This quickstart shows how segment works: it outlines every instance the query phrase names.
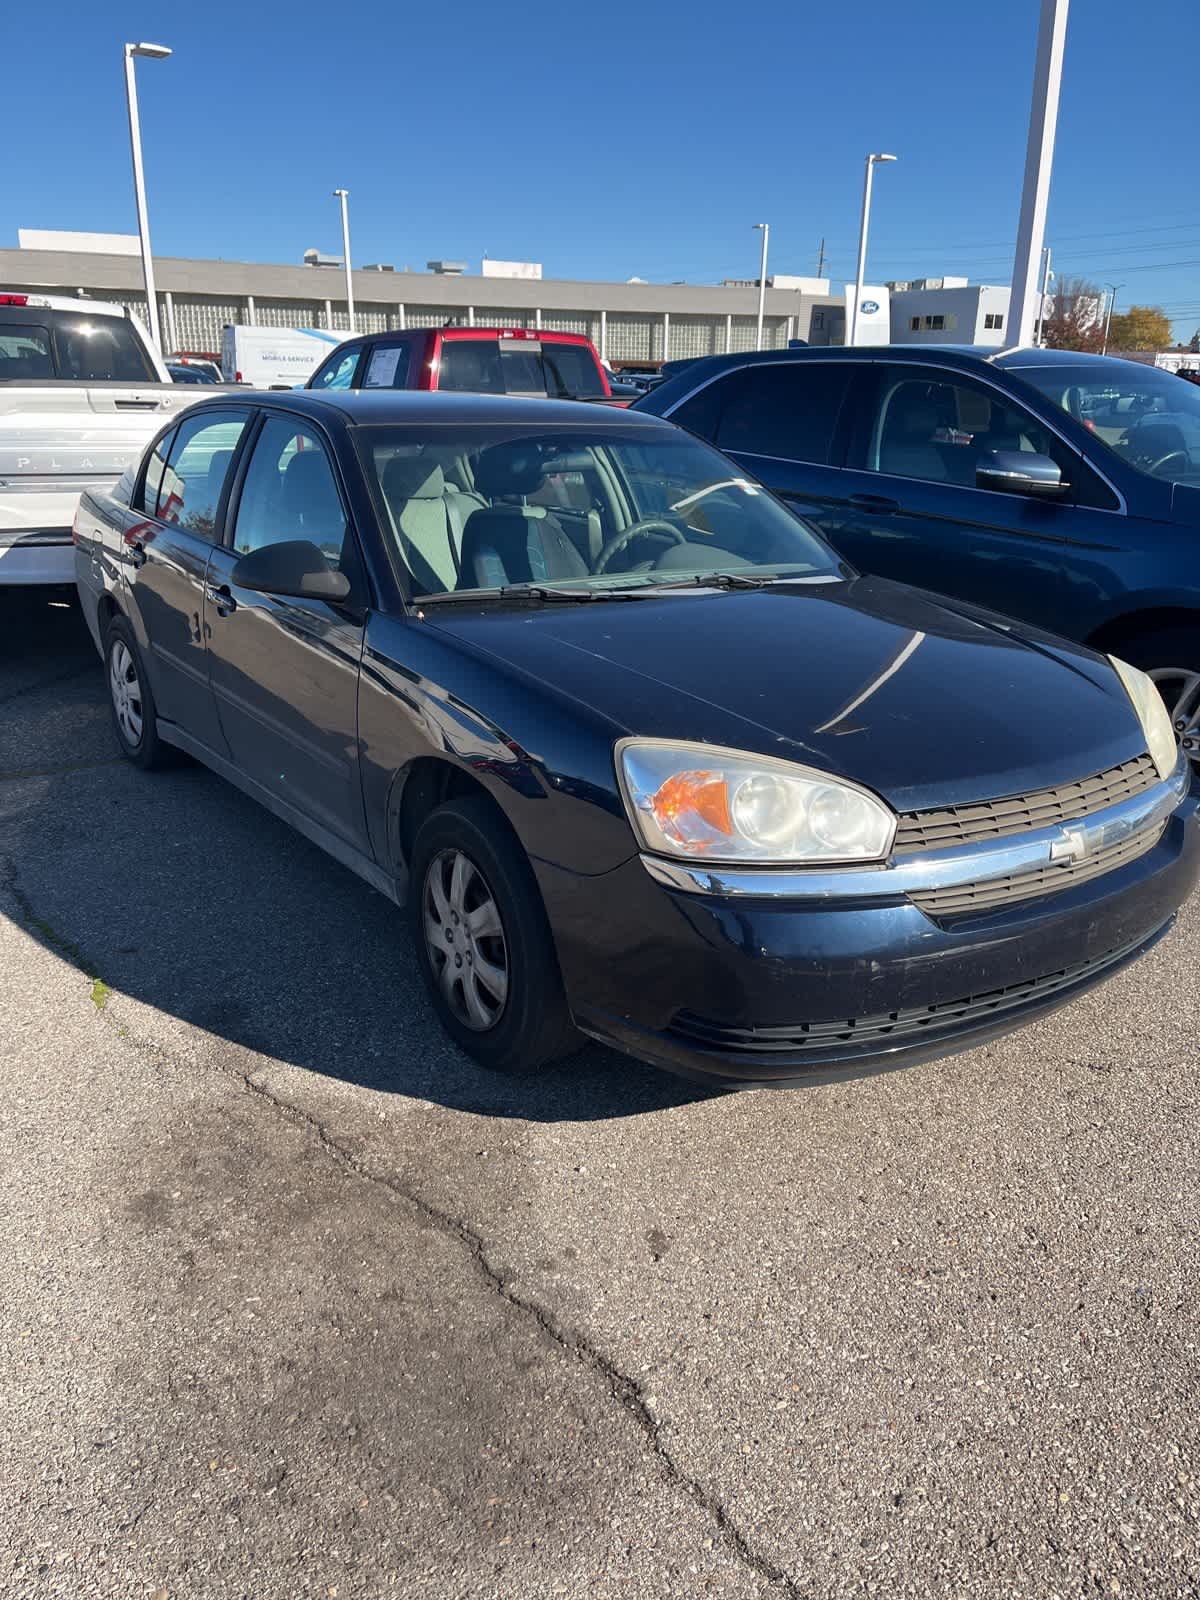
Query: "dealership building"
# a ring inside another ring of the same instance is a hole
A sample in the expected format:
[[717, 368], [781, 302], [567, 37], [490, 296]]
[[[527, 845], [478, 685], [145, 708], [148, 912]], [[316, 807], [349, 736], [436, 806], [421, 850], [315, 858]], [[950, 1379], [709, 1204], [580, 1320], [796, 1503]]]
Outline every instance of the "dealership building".
[[[356, 330], [376, 332], [460, 322], [573, 332], [589, 336], [604, 358], [613, 363], [674, 359], [755, 349], [758, 300], [757, 281], [711, 285], [585, 282], [542, 278], [537, 264], [484, 262], [480, 274], [469, 274], [462, 263], [432, 262], [426, 272], [398, 271], [389, 266], [365, 266], [353, 272]], [[341, 260], [309, 251], [303, 264], [277, 265], [155, 256], [157, 312], [164, 350], [219, 351], [224, 324], [349, 330]], [[21, 229], [18, 249], [0, 249], [0, 289], [77, 295], [117, 302], [148, 321], [137, 236], [63, 233]], [[782, 349], [790, 338], [830, 342], [826, 328], [844, 315], [844, 297], [831, 295], [828, 279], [769, 278], [764, 298], [763, 346]]]

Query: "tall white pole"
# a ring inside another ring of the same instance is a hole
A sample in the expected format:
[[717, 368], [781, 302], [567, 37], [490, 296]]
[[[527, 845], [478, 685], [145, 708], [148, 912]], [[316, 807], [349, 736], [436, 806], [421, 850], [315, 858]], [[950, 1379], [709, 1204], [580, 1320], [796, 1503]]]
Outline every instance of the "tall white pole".
[[348, 190], [338, 189], [333, 192], [340, 200], [343, 241], [347, 307], [348, 307], [348, 327], [351, 334], [355, 332], [355, 311], [353, 290], [348, 217]]
[[755, 350], [761, 350], [763, 346], [764, 313], [769, 235], [769, 223], [754, 224], [755, 229], [761, 230], [762, 235], [757, 313], [756, 341]]
[[162, 46], [143, 46], [127, 43], [124, 47], [124, 65], [135, 194], [147, 309], [148, 332], [158, 354], [163, 353], [152, 258], [145, 187], [135, 73], [135, 55], [148, 54], [158, 58], [171, 54]]
[[1042, 0], [1022, 197], [1009, 308], [1009, 344], [1026, 345], [1032, 342], [1038, 303], [1037, 271], [1043, 242], [1053, 160], [1069, 0]]
[[860, 233], [854, 296], [852, 305], [848, 344], [852, 346], [856, 345], [859, 304], [863, 294], [868, 239], [870, 208], [873, 178], [874, 157], [869, 154], [866, 159], [863, 197], [860, 222]]
[[866, 158], [858, 256], [854, 296], [850, 321], [848, 345], [856, 345], [859, 309], [864, 289], [874, 165], [881, 162], [893, 162], [898, 158], [894, 155], [885, 153], [871, 153]]

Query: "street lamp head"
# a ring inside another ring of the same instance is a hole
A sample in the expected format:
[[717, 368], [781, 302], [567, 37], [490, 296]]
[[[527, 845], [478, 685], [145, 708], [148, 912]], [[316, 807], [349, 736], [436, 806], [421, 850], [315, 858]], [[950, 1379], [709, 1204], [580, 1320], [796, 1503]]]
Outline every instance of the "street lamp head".
[[125, 50], [130, 55], [155, 59], [163, 59], [172, 55], [172, 48], [160, 44], [145, 42], [139, 43], [126, 43]]
[[765, 230], [770, 224], [760, 222], [752, 225], [752, 230]]
[[886, 153], [874, 153], [869, 156], [869, 160], [874, 163], [893, 162], [898, 160], [897, 155]]
[[347, 189], [339, 188], [332, 191], [333, 197], [340, 198], [348, 198], [349, 192]]

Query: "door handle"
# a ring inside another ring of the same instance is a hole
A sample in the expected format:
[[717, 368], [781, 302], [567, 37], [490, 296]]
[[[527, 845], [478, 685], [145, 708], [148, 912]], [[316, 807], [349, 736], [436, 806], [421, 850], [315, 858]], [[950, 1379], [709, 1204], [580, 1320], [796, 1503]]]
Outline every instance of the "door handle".
[[220, 615], [226, 615], [237, 609], [237, 602], [227, 586], [217, 587], [209, 583], [205, 590], [206, 601], [213, 605]]
[[897, 513], [901, 508], [899, 502], [892, 498], [865, 493], [850, 495], [849, 504], [856, 509], [871, 512], [878, 515], [889, 515]]
[[132, 541], [129, 545], [129, 558], [133, 566], [138, 569], [144, 566], [148, 558], [144, 545], [138, 541]]

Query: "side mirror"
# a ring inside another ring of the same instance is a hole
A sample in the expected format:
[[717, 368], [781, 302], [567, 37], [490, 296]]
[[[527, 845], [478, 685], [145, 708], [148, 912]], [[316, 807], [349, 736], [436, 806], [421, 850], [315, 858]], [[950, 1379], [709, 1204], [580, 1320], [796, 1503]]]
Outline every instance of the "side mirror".
[[230, 574], [230, 582], [235, 586], [263, 593], [336, 602], [344, 601], [350, 593], [350, 584], [345, 574], [333, 568], [317, 546], [309, 541], [295, 540], [267, 545], [240, 557]]
[[976, 484], [978, 488], [1048, 499], [1062, 498], [1071, 486], [1064, 481], [1058, 465], [1048, 457], [1039, 453], [1011, 450], [987, 451], [976, 465]]

